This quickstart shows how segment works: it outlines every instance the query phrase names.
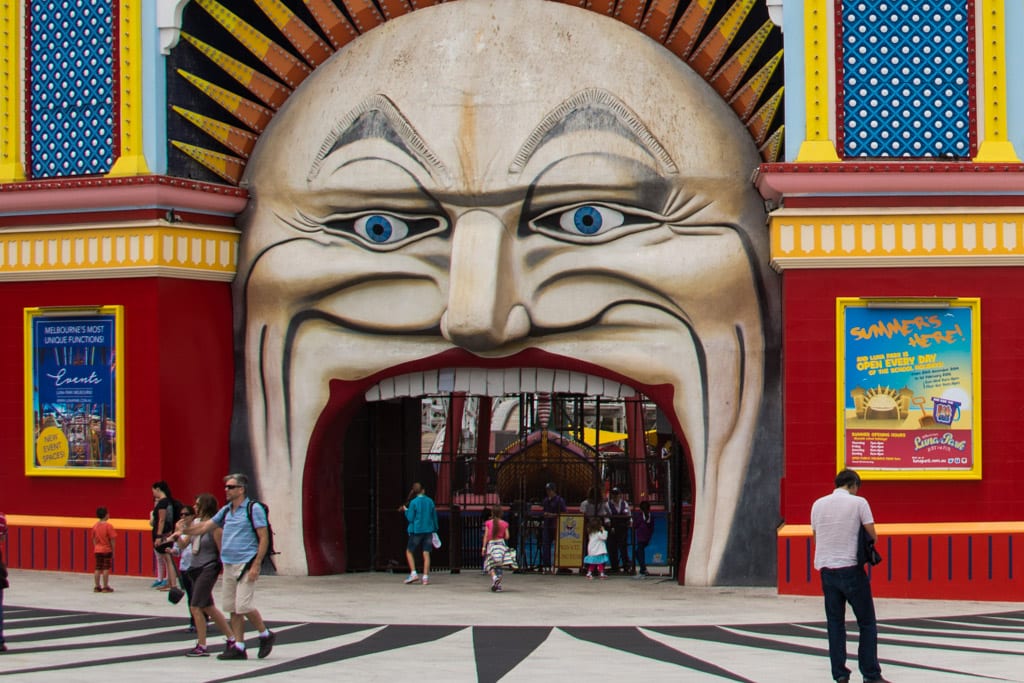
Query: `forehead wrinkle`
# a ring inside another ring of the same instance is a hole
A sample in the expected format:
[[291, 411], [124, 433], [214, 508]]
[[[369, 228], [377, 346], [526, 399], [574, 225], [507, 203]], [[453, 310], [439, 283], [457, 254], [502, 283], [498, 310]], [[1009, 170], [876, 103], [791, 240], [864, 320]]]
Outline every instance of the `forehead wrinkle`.
[[[396, 144], [386, 133], [392, 133], [401, 143], [398, 147], [415, 158], [431, 175], [435, 180], [446, 186], [451, 182], [450, 174], [441, 160], [428, 146], [408, 120], [384, 94], [376, 94], [369, 97], [351, 110], [333, 126], [331, 131], [321, 144], [315, 157], [306, 182], [313, 180], [319, 173], [326, 158], [345, 146], [365, 139], [376, 138], [381, 139], [391, 144]], [[375, 114], [383, 117], [386, 129], [382, 135], [369, 128], [360, 129], [358, 125], [362, 117], [368, 114]], [[344, 139], [351, 134], [351, 139]]]
[[577, 130], [567, 125], [574, 116], [588, 109], [606, 114], [612, 117], [593, 117], [589, 129], [614, 133], [639, 146], [660, 164], [666, 174], [679, 173], [676, 164], [665, 149], [636, 114], [611, 92], [597, 88], [590, 88], [571, 96], [549, 112], [531, 133], [518, 151], [509, 169], [510, 173], [520, 174], [534, 154], [544, 145], [562, 135]]

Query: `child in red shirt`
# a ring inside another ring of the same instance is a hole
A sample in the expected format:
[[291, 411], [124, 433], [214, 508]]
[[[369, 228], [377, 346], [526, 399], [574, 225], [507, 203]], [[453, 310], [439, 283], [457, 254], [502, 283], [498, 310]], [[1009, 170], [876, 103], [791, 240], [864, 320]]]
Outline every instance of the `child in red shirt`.
[[108, 510], [104, 507], [98, 507], [95, 515], [99, 520], [92, 528], [92, 536], [94, 547], [95, 561], [94, 584], [94, 592], [110, 593], [114, 591], [109, 585], [109, 577], [112, 566], [112, 559], [117, 536], [116, 530], [109, 520]]

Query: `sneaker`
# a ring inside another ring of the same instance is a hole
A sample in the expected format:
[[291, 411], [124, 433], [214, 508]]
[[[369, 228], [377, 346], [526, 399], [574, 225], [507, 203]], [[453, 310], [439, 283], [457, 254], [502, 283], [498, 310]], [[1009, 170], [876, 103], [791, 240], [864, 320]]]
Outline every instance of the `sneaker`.
[[593, 576], [592, 572], [587, 572], [586, 576], [588, 580], [593, 580]]
[[493, 592], [497, 592], [498, 588], [498, 586], [497, 582], [492, 582], [490, 589]]
[[221, 654], [217, 655], [217, 659], [224, 660], [247, 659], [248, 657], [246, 650], [240, 649], [236, 645], [231, 645]]
[[205, 657], [209, 656], [209, 652], [205, 646], [197, 645], [186, 653], [186, 656], [191, 657]]
[[258, 658], [263, 659], [269, 655], [276, 641], [276, 634], [273, 632], [268, 632], [267, 636], [259, 638], [259, 643]]
[[414, 572], [409, 575], [404, 581], [405, 584], [411, 584], [416, 582], [418, 578], [418, 575]]
[[422, 575], [421, 582], [424, 586], [429, 584], [429, 579], [428, 575], [424, 574], [426, 575]]
[[104, 593], [110, 593], [115, 592], [113, 588], [109, 586], [105, 586], [100, 590]]
[[100, 586], [95, 586], [93, 590], [95, 594], [96, 593], [100, 593], [103, 592]]
[[167, 587], [169, 581], [165, 580], [159, 580], [154, 582], [151, 586], [153, 588], [162, 588]]
[[503, 587], [499, 584], [498, 584], [495, 589], [495, 592], [503, 592]]
[[601, 573], [599, 576], [600, 579], [606, 579], [607, 577], [608, 576], [604, 573]]

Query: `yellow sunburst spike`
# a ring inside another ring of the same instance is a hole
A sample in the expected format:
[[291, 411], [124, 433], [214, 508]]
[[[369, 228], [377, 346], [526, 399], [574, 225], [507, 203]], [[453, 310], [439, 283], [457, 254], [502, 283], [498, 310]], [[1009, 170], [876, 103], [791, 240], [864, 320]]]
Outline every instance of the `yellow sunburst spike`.
[[311, 68], [215, 0], [193, 0], [201, 7], [247, 49], [283, 81], [294, 90], [311, 72]]
[[263, 131], [273, 116], [273, 111], [186, 71], [178, 69], [177, 73], [252, 130], [259, 132]]
[[620, 0], [615, 12], [614, 16], [621, 21], [635, 28], [639, 28], [643, 18], [644, 10], [646, 4], [646, 0]]
[[671, 31], [665, 44], [667, 48], [682, 59], [686, 60], [690, 55], [701, 31], [715, 3], [715, 0], [692, 0]]
[[766, 21], [717, 72], [709, 81], [714, 89], [727, 99], [732, 95], [755, 60], [770, 34], [773, 27], [772, 21]]
[[172, 106], [174, 111], [208, 135], [247, 160], [257, 140], [257, 136], [249, 132], [212, 118], [177, 106]]
[[360, 33], [364, 33], [384, 22], [384, 18], [371, 0], [342, 0], [343, 4], [351, 17], [357, 29]]
[[336, 51], [358, 36], [358, 32], [345, 16], [337, 7], [332, 0], [304, 0], [305, 4]]
[[262, 101], [275, 110], [279, 109], [291, 93], [291, 89], [192, 36], [183, 30], [180, 35], [210, 59], [224, 72], [234, 78]]
[[647, 35], [653, 38], [660, 43], [664, 42], [671, 28], [673, 19], [679, 4], [679, 0], [652, 0], [639, 29]]
[[759, 101], [769, 85], [771, 77], [783, 57], [781, 50], [750, 78], [728, 103], [744, 122], [748, 120], [755, 105]]
[[299, 52], [305, 61], [314, 68], [325, 61], [334, 51], [308, 26], [293, 12], [279, 0], [256, 0], [257, 4], [264, 13]]
[[782, 149], [782, 145], [784, 140], [784, 126], [780, 126], [768, 139], [760, 149], [761, 157], [764, 162], [771, 163], [778, 161], [780, 157]]
[[211, 171], [232, 184], [237, 185], [242, 175], [245, 165], [244, 161], [235, 157], [219, 153], [175, 140], [171, 140], [172, 145], [186, 154]]
[[408, 13], [412, 11], [412, 8], [406, 0], [377, 0], [386, 20], [390, 20]]
[[760, 146], [765, 139], [781, 103], [784, 89], [780, 87], [771, 97], [750, 119], [746, 125], [757, 145]]
[[703, 77], [707, 79], [722, 61], [726, 52], [732, 44], [745, 19], [757, 0], [736, 0], [722, 18], [688, 60], [691, 66]]

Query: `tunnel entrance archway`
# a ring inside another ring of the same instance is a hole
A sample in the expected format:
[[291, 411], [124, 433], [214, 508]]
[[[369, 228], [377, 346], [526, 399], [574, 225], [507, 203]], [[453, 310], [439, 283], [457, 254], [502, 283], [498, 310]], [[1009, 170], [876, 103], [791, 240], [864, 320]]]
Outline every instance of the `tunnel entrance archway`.
[[[632, 508], [647, 499], [656, 518], [656, 540], [647, 556], [649, 565], [675, 576], [688, 546], [692, 506], [691, 470], [684, 447], [654, 403], [643, 396], [609, 397], [566, 392], [483, 395], [460, 391], [412, 397], [372, 397], [353, 414], [343, 439], [340, 491], [345, 542], [344, 565], [347, 571], [400, 570], [404, 567], [405, 519], [399, 510], [413, 481], [420, 481], [437, 504], [444, 544], [431, 560], [434, 567], [456, 571], [480, 566], [479, 533], [490, 506], [501, 503], [511, 527], [511, 541], [520, 551], [522, 571], [539, 570], [540, 505], [546, 482], [554, 483], [572, 512], [595, 486], [605, 498], [613, 487], [620, 487]], [[629, 559], [635, 561], [631, 539]]]

